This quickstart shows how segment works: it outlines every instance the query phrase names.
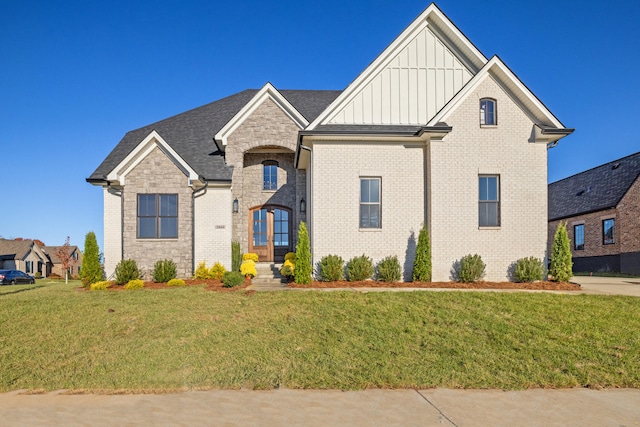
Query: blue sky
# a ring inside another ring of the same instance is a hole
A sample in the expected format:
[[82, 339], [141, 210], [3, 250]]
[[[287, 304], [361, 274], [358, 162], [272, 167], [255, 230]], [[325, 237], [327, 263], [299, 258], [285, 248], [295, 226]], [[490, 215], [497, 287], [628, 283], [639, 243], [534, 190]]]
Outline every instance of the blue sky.
[[[103, 248], [102, 190], [84, 182], [126, 132], [248, 88], [261, 88], [268, 80], [280, 89], [344, 89], [430, 2], [413, 0], [369, 1], [203, 1], [1, 1], [0, 6], [0, 154], [2, 169], [0, 176], [0, 237], [38, 238], [48, 245], [62, 245], [67, 235], [73, 244], [83, 247], [85, 233], [94, 230]], [[554, 181], [640, 150], [640, 140], [637, 136], [640, 54], [640, 1], [632, 0], [591, 1], [559, 0], [533, 0], [525, 2], [505, 0], [442, 0], [436, 4], [487, 57], [497, 54], [566, 126], [577, 130], [549, 152], [549, 182]]]

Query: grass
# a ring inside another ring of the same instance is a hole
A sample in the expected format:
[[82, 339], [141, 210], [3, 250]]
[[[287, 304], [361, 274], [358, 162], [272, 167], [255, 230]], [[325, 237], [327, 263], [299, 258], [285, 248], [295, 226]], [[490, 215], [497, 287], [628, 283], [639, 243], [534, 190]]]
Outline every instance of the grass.
[[434, 387], [519, 389], [537, 387], [640, 387], [640, 298], [626, 297], [532, 293], [430, 292], [393, 293], [311, 292], [217, 293], [197, 287], [113, 292], [76, 290], [78, 282], [48, 284], [40, 282], [36, 285], [0, 286], [0, 392], [19, 389], [42, 390], [66, 389], [105, 392], [229, 388], [269, 389], [273, 387], [350, 389], [381, 388], [427, 388]]

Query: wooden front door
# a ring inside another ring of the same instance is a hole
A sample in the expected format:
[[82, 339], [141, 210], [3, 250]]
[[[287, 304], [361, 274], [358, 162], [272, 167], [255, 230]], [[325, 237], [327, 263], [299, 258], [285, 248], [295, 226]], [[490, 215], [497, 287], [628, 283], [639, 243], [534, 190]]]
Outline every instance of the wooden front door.
[[288, 208], [276, 206], [263, 206], [251, 210], [249, 216], [249, 235], [250, 251], [258, 254], [260, 261], [269, 262], [282, 262], [286, 253], [291, 250], [291, 212]]

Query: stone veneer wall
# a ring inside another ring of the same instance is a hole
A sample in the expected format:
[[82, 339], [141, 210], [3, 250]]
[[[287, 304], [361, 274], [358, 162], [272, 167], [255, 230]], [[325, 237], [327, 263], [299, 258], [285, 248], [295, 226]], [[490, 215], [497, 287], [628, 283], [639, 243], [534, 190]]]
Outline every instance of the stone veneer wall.
[[[298, 221], [305, 220], [305, 215], [298, 212], [300, 199], [304, 197], [306, 186], [305, 172], [293, 169], [293, 162], [299, 128], [287, 114], [271, 99], [267, 99], [229, 136], [226, 151], [226, 162], [234, 168], [232, 180], [232, 200], [237, 198], [239, 202], [239, 212], [233, 215], [233, 239], [239, 241], [243, 252], [248, 251], [248, 210], [255, 206], [268, 203], [280, 204], [290, 207], [294, 216], [292, 224], [295, 239]], [[264, 160], [279, 160], [278, 183], [278, 192], [262, 192], [262, 167], [260, 163]], [[272, 148], [274, 152], [270, 153], [250, 151], [262, 148], [266, 150]], [[282, 153], [284, 147], [288, 152]]]
[[[187, 184], [187, 177], [161, 149], [156, 148], [127, 174], [123, 192], [124, 202], [124, 228], [123, 233], [124, 259], [134, 259], [138, 263], [138, 267], [146, 272], [145, 278], [151, 278], [155, 262], [162, 259], [170, 259], [176, 263], [178, 277], [189, 277], [193, 274], [192, 255], [192, 190]], [[142, 193], [178, 194], [178, 239], [137, 239], [137, 195]]]

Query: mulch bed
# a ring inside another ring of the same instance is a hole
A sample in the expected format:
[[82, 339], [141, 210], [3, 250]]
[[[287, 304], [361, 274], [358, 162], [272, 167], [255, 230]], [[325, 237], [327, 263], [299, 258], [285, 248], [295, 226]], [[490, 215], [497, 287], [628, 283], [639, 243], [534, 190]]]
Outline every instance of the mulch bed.
[[382, 282], [369, 280], [351, 282], [347, 281], [325, 282], [314, 281], [309, 285], [302, 285], [291, 283], [288, 286], [292, 288], [359, 288], [363, 287], [376, 288], [430, 288], [453, 289], [514, 289], [537, 290], [549, 290], [576, 291], [581, 289], [579, 284], [564, 282], [559, 282], [543, 281], [527, 283], [501, 282], [477, 282], [471, 283], [449, 282]]

